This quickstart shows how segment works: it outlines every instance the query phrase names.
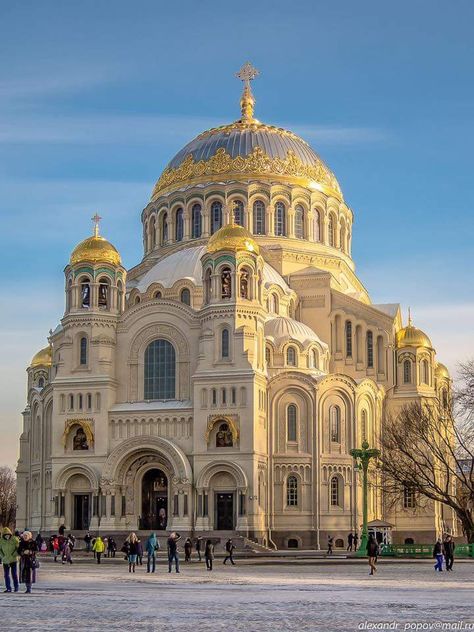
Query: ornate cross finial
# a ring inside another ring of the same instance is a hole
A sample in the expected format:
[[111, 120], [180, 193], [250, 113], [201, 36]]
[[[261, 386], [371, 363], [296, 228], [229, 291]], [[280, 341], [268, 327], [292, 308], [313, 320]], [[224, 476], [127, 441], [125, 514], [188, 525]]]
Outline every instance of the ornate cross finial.
[[236, 77], [243, 81], [244, 85], [242, 96], [240, 101], [242, 117], [242, 120], [248, 122], [253, 121], [253, 114], [255, 102], [250, 85], [250, 81], [254, 80], [260, 73], [250, 62], [246, 62], [242, 67], [239, 72], [235, 74]]
[[96, 213], [91, 219], [94, 223], [94, 236], [97, 237], [99, 236], [99, 224], [102, 218], [102, 217], [97, 214], [99, 213]]

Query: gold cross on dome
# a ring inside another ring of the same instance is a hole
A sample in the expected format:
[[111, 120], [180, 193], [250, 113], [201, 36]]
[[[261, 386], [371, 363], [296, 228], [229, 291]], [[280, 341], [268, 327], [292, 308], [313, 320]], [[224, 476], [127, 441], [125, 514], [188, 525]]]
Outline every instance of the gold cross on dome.
[[95, 237], [99, 236], [99, 224], [102, 218], [102, 217], [97, 214], [99, 213], [96, 213], [91, 219], [94, 223], [94, 235]]
[[238, 73], [235, 73], [235, 76], [243, 81], [249, 86], [249, 81], [254, 80], [260, 73], [250, 62], [246, 62], [242, 67]]
[[247, 124], [255, 122], [253, 117], [255, 101], [250, 86], [250, 82], [257, 77], [260, 73], [250, 62], [246, 62], [242, 67], [239, 72], [235, 74], [236, 77], [243, 81], [244, 85], [243, 91], [240, 102], [242, 118], [240, 122]]

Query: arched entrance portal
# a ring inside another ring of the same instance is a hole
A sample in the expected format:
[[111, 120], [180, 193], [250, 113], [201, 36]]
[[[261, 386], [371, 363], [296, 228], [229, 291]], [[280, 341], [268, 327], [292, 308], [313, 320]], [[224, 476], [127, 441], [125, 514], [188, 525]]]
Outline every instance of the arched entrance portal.
[[140, 523], [140, 529], [149, 530], [166, 530], [168, 521], [168, 479], [165, 473], [160, 469], [154, 468], [147, 471], [144, 475], [142, 481], [142, 509]]

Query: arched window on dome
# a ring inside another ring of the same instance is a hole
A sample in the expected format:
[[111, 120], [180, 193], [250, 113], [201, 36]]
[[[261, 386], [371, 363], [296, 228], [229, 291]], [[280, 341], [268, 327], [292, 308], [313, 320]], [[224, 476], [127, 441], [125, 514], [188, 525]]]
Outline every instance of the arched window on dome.
[[224, 267], [221, 271], [221, 299], [227, 299], [231, 298], [232, 294], [232, 282], [231, 271], [229, 267]]
[[287, 405], [287, 442], [297, 442], [297, 407], [293, 404]]
[[278, 296], [274, 293], [273, 292], [269, 294], [268, 299], [268, 312], [272, 314], [278, 314], [279, 312], [279, 301]]
[[333, 213], [329, 213], [328, 226], [328, 242], [330, 246], [334, 247], [336, 242], [335, 235], [336, 225], [335, 218]]
[[80, 365], [84, 366], [87, 365], [88, 361], [88, 343], [87, 338], [84, 336], [80, 338], [79, 347], [79, 351]]
[[145, 351], [144, 364], [144, 396], [145, 400], [175, 399], [176, 368], [176, 356], [174, 347], [169, 341], [162, 339], [157, 339], [150, 343]]
[[286, 355], [287, 359], [287, 365], [290, 366], [296, 366], [297, 362], [297, 357], [296, 350], [294, 347], [290, 346], [291, 347], [288, 347]]
[[168, 214], [165, 212], [162, 217], [162, 245], [166, 244], [168, 240]]
[[191, 296], [190, 291], [188, 288], [184, 288], [181, 290], [180, 297], [181, 303], [185, 304], [186, 305], [191, 305]]
[[244, 267], [240, 269], [239, 276], [239, 292], [240, 298], [245, 299], [250, 299], [250, 289], [249, 285], [250, 283], [251, 273], [249, 269]]
[[297, 205], [295, 209], [295, 237], [299, 239], [304, 239], [305, 236], [304, 231], [304, 221], [305, 217], [304, 210], [302, 205]]
[[67, 311], [71, 310], [73, 306], [73, 302], [72, 298], [73, 296], [73, 292], [72, 287], [73, 283], [72, 279], [69, 279], [67, 285], [66, 306], [66, 311]]
[[227, 328], [223, 328], [221, 332], [221, 358], [224, 359], [228, 359], [230, 356], [230, 336], [229, 331]]
[[222, 204], [218, 201], [214, 201], [211, 206], [211, 234], [215, 233], [215, 232], [221, 228], [222, 224]]
[[312, 348], [309, 354], [309, 367], [312, 368], [318, 369], [319, 367], [319, 355], [317, 350]]
[[99, 293], [98, 302], [99, 308], [107, 309], [110, 308], [109, 302], [110, 296], [110, 283], [108, 279], [103, 277], [99, 281]]
[[318, 209], [314, 209], [313, 231], [313, 239], [316, 243], [320, 241], [321, 223], [321, 218], [320, 213]]
[[161, 299], [162, 297], [162, 292], [160, 291], [156, 291], [153, 296], [153, 298], [157, 299]]
[[263, 200], [256, 200], [253, 205], [253, 218], [254, 226], [253, 230], [254, 234], [261, 235], [265, 234], [266, 230], [265, 214], [265, 206]]
[[117, 294], [118, 302], [117, 306], [119, 311], [123, 311], [123, 305], [124, 297], [123, 284], [121, 280], [117, 281]]
[[275, 211], [274, 215], [275, 215], [274, 221], [275, 225], [275, 236], [286, 236], [286, 210], [285, 206], [282, 201], [275, 204]]
[[421, 373], [422, 381], [425, 385], [429, 385], [430, 384], [429, 365], [428, 361], [425, 358], [421, 363]]
[[287, 479], [287, 486], [286, 484], [287, 492], [287, 506], [294, 507], [298, 506], [298, 480], [296, 476], [290, 475]]
[[44, 377], [40, 377], [38, 381], [38, 388], [42, 389], [43, 387], [44, 389], [45, 382]]
[[340, 443], [341, 439], [341, 428], [340, 430], [341, 422], [341, 412], [339, 406], [335, 405], [330, 407], [330, 429], [331, 441], [334, 443]]
[[345, 326], [346, 349], [346, 357], [351, 359], [352, 355], [352, 344], [353, 340], [352, 335], [352, 325], [351, 321], [346, 321]]
[[265, 360], [267, 365], [269, 365], [271, 362], [271, 351], [270, 347], [267, 346], [265, 349]]
[[403, 381], [406, 385], [412, 382], [411, 371], [412, 368], [411, 361], [407, 359], [403, 361]]
[[80, 280], [81, 296], [81, 307], [86, 308], [90, 307], [91, 296], [90, 283], [89, 278], [85, 277]]
[[233, 203], [233, 220], [235, 224], [242, 226], [244, 226], [244, 205], [242, 201], [240, 200], [235, 200]]
[[202, 233], [202, 213], [200, 204], [197, 203], [192, 206], [192, 238], [200, 238]]
[[150, 248], [152, 249], [155, 247], [156, 243], [156, 233], [155, 218], [156, 217], [152, 216], [149, 223], [149, 238]]
[[340, 248], [343, 252], [347, 252], [346, 235], [347, 235], [345, 222], [342, 218], [341, 222], [340, 233]]
[[368, 368], [373, 368], [374, 364], [374, 353], [373, 336], [373, 332], [368, 330], [367, 335], [367, 340], [366, 338], [367, 346], [367, 364]]
[[184, 220], [183, 209], [179, 208], [176, 212], [175, 231], [175, 241], [179, 242], [183, 240], [184, 232]]
[[211, 275], [211, 270], [212, 269], [208, 268], [205, 273], [204, 278], [204, 301], [207, 305], [210, 301], [212, 296]]

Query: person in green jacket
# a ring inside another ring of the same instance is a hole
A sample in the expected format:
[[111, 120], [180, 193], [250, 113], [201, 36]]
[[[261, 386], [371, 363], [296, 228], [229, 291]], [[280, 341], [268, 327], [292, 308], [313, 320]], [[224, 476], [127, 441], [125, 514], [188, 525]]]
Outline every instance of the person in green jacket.
[[105, 545], [104, 542], [100, 536], [98, 536], [95, 540], [93, 547], [93, 551], [94, 551], [96, 555], [97, 563], [100, 564], [101, 562], [101, 556], [105, 549]]
[[19, 541], [17, 537], [13, 535], [9, 528], [5, 527], [2, 531], [2, 535], [0, 539], [0, 558], [2, 559], [5, 583], [5, 593], [12, 593], [10, 574], [13, 581], [14, 592], [18, 592], [19, 586], [17, 570], [18, 554], [18, 549]]

